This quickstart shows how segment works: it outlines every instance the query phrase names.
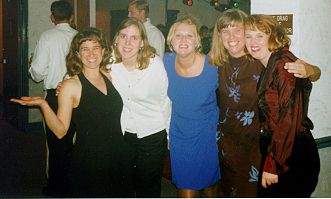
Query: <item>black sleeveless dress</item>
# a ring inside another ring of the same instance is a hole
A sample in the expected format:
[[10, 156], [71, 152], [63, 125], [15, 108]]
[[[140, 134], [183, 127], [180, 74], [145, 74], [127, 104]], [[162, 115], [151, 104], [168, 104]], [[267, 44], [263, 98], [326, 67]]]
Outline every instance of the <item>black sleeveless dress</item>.
[[120, 118], [123, 105], [120, 95], [109, 80], [103, 75], [107, 88], [107, 95], [105, 95], [89, 82], [81, 72], [78, 76], [82, 85], [81, 99], [78, 107], [73, 110], [72, 119], [76, 126], [76, 139], [71, 167], [70, 177], [72, 196], [77, 197], [132, 197], [132, 186], [131, 163], [132, 157], [130, 157], [129, 147], [124, 140], [120, 123]]

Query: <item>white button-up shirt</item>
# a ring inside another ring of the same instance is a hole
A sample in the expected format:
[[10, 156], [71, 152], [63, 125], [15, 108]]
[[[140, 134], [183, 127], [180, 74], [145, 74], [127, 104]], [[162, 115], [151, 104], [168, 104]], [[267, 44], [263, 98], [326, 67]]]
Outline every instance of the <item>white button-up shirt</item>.
[[165, 39], [162, 33], [157, 27], [152, 24], [149, 18], [148, 17], [144, 23], [144, 25], [146, 32], [149, 44], [156, 49], [156, 53], [161, 57], [161, 59], [163, 58], [165, 50]]
[[32, 62], [29, 71], [33, 80], [37, 82], [44, 80], [44, 89], [55, 89], [60, 81], [61, 82], [64, 76], [67, 71], [65, 58], [69, 50], [70, 45], [73, 38], [76, 35], [77, 31], [70, 27], [69, 23], [60, 23], [53, 28], [42, 33], [35, 49]]
[[164, 65], [160, 57], [156, 56], [155, 58], [151, 58], [149, 67], [143, 70], [136, 69], [132, 71], [128, 71], [122, 63], [112, 64], [111, 67], [112, 83], [121, 95], [124, 104], [121, 117], [121, 124], [123, 133], [127, 131], [132, 133], [136, 133], [138, 138], [142, 138], [153, 134], [165, 129], [168, 131], [170, 122], [171, 102], [167, 95], [168, 84], [168, 80]]

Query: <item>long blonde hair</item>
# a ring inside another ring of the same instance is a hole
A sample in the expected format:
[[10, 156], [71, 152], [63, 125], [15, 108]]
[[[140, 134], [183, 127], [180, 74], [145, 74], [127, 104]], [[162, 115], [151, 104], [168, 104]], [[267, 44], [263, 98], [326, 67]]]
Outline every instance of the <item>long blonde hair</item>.
[[117, 31], [113, 41], [113, 46], [115, 57], [115, 63], [119, 63], [122, 62], [122, 57], [119, 52], [117, 48], [118, 39], [120, 31], [132, 25], [137, 27], [139, 31], [141, 39], [142, 39], [143, 43], [143, 47], [140, 48], [138, 54], [137, 59], [138, 65], [138, 69], [142, 70], [148, 67], [150, 62], [150, 58], [151, 58], [155, 57], [156, 51], [153, 47], [149, 44], [144, 26], [140, 20], [130, 17], [125, 19], [120, 23], [120, 24]]
[[217, 18], [213, 33], [211, 49], [209, 53], [210, 57], [210, 64], [218, 66], [220, 66], [224, 64], [229, 62], [229, 56], [228, 50], [224, 47], [222, 39], [220, 36], [220, 32], [221, 32], [223, 28], [234, 26], [243, 25], [248, 15], [243, 11], [239, 9], [228, 9], [219, 15], [219, 17]]

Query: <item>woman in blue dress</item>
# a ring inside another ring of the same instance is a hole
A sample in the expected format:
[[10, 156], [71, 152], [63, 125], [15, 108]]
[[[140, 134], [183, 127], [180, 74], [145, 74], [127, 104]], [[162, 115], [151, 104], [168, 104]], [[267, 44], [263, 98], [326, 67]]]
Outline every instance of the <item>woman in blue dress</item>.
[[201, 190], [203, 196], [214, 197], [216, 192], [215, 187], [216, 182], [220, 179], [220, 172], [216, 139], [216, 134], [219, 111], [215, 92], [218, 87], [217, 67], [213, 66], [209, 64], [209, 57], [200, 53], [201, 41], [198, 31], [198, 24], [196, 19], [191, 16], [185, 16], [174, 23], [170, 29], [167, 41], [170, 48], [174, 53], [167, 53], [164, 58], [164, 61], [169, 80], [168, 95], [172, 102], [172, 113], [171, 117], [169, 141], [172, 176], [173, 183], [178, 187], [178, 197], [198, 197]]

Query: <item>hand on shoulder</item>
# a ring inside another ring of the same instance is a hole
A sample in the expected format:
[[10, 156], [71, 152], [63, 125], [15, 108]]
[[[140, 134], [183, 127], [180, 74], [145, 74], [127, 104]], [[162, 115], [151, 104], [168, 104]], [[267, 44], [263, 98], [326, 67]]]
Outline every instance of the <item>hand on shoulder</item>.
[[59, 92], [59, 95], [64, 92], [75, 92], [77, 90], [81, 89], [81, 84], [79, 80], [77, 75], [74, 76], [69, 79], [62, 81]]
[[59, 90], [58, 94], [58, 98], [59, 102], [63, 100], [72, 99], [73, 101], [73, 107], [76, 107], [79, 103], [80, 98], [81, 94], [82, 87], [77, 75], [75, 75], [69, 79], [62, 81], [60, 88], [58, 86], [57, 90]]

